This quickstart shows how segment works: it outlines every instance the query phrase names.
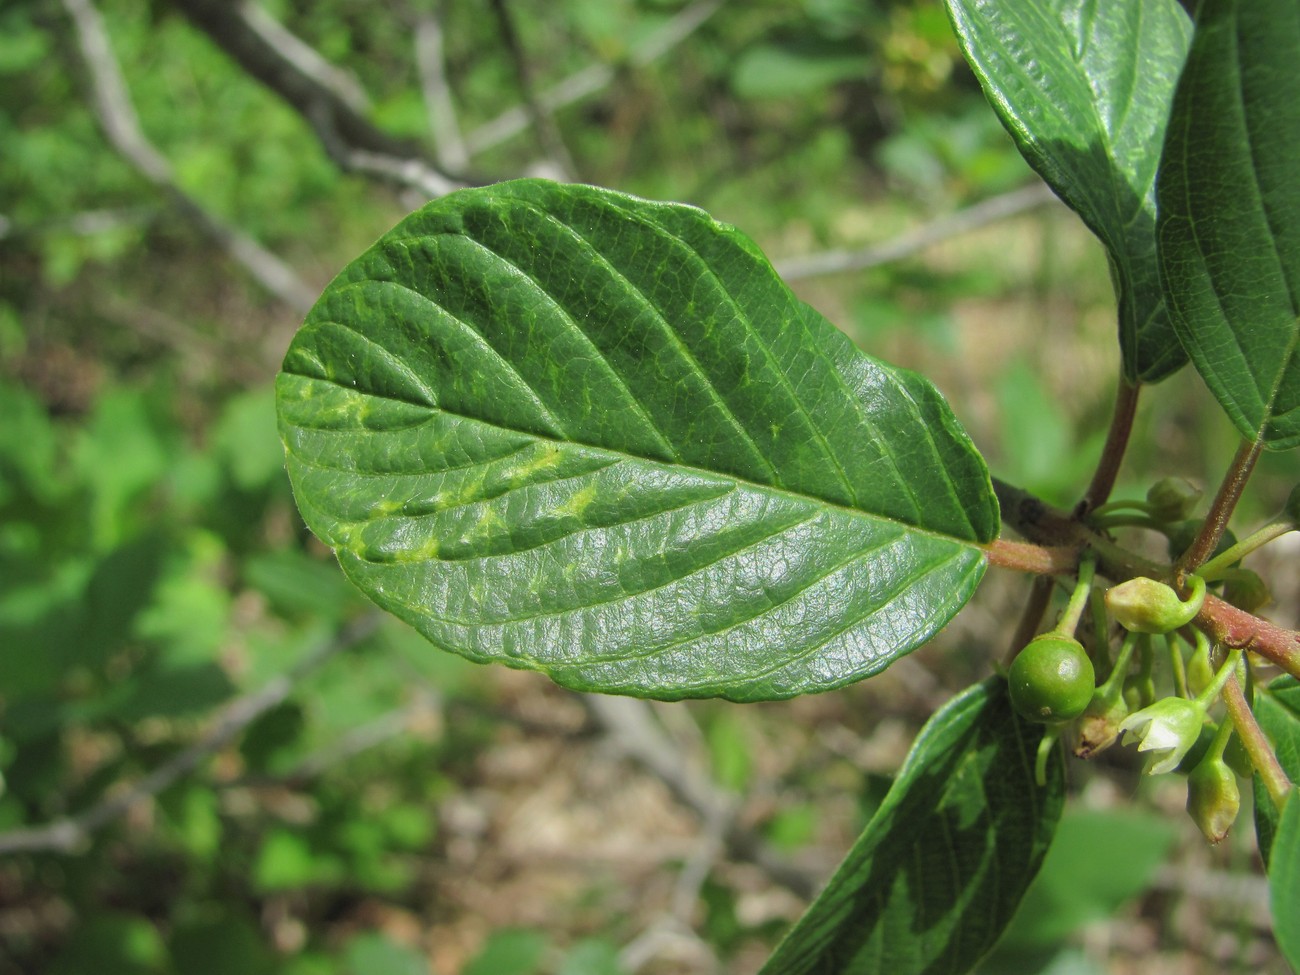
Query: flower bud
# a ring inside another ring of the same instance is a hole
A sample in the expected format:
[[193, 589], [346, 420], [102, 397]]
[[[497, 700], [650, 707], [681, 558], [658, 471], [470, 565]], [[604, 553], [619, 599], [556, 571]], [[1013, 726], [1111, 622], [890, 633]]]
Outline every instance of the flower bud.
[[1125, 677], [1122, 687], [1123, 698], [1130, 712], [1137, 711], [1150, 705], [1155, 701], [1155, 692], [1154, 681], [1151, 675], [1133, 674]]
[[1161, 522], [1172, 522], [1188, 518], [1196, 504], [1202, 496], [1202, 491], [1186, 479], [1179, 477], [1165, 477], [1153, 484], [1147, 493], [1146, 498], [1152, 516]]
[[1194, 768], [1188, 777], [1188, 790], [1186, 808], [1190, 816], [1211, 843], [1217, 843], [1224, 839], [1237, 816], [1240, 806], [1240, 795], [1235, 775], [1220, 755], [1209, 754]]
[[1130, 712], [1122, 694], [1112, 694], [1109, 699], [1104, 694], [1104, 688], [1099, 688], [1078, 723], [1077, 742], [1073, 753], [1079, 758], [1088, 759], [1109, 747], [1118, 736], [1121, 724]]
[[1124, 743], [1128, 744], [1137, 738], [1139, 752], [1153, 751], [1155, 761], [1148, 770], [1150, 774], [1160, 774], [1175, 769], [1189, 750], [1196, 744], [1205, 720], [1205, 708], [1196, 701], [1171, 696], [1133, 714], [1120, 723], [1120, 731], [1124, 733]]
[[1137, 577], [1113, 587], [1106, 592], [1105, 601], [1108, 612], [1126, 629], [1139, 633], [1162, 634], [1177, 629], [1191, 621], [1199, 610], [1204, 598], [1203, 583], [1197, 587], [1197, 594], [1185, 601], [1168, 585], [1146, 577]]

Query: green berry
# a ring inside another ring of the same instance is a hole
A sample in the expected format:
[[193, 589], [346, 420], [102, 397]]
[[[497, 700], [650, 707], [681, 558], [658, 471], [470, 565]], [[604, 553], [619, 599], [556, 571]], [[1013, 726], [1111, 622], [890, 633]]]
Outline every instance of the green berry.
[[1051, 724], [1070, 721], [1082, 714], [1092, 699], [1095, 682], [1094, 668], [1081, 644], [1073, 639], [1054, 632], [1038, 636], [1029, 642], [1014, 659], [1008, 673], [1009, 689], [1013, 705], [1019, 714], [1032, 721]]

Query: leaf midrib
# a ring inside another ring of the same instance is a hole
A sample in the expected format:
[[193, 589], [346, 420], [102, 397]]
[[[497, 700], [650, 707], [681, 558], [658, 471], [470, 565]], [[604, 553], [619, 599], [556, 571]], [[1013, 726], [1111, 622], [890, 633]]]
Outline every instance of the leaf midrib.
[[[681, 576], [649, 588], [551, 613], [543, 612], [484, 623], [472, 623], [436, 616], [424, 605], [414, 605], [389, 593], [387, 598], [406, 610], [454, 628], [475, 631], [498, 628], [507, 628], [544, 618], [582, 612], [621, 601], [649, 595], [705, 571], [723, 558], [730, 558], [808, 522], [812, 518], [790, 525], [745, 545]], [[809, 590], [872, 552], [896, 543], [903, 536], [896, 536], [879, 544], [857, 550], [785, 598], [766, 607], [756, 614], [733, 621], [718, 629], [704, 631], [640, 652], [600, 655], [584, 654], [579, 664], [583, 669], [592, 665], [625, 663], [662, 655], [699, 639], [715, 637], [750, 623], [799, 598]], [[854, 617], [830, 633], [822, 640], [762, 670], [746, 673], [740, 680], [720, 680], [705, 678], [678, 685], [686, 690], [719, 684], [726, 686], [743, 686], [788, 668], [818, 653], [826, 645], [854, 628], [864, 617]], [[947, 570], [961, 553], [953, 552], [939, 563], [924, 566], [896, 583], [882, 605], [867, 615], [875, 615], [927, 575]], [[529, 655], [512, 658], [559, 671], [574, 664], [564, 661], [549, 661]], [[882, 667], [892, 663], [894, 658], [884, 654]]]
[[[956, 543], [983, 552], [987, 551], [985, 543], [921, 526], [862, 508], [855, 508], [815, 495], [805, 494], [783, 487], [755, 482], [745, 478], [693, 465], [669, 462], [656, 458], [648, 458], [632, 452], [622, 452], [572, 439], [561, 439], [545, 434], [504, 426], [438, 406], [384, 393], [358, 390], [332, 378], [310, 375], [286, 369], [285, 373], [313, 382], [329, 383], [351, 393], [423, 408], [433, 413], [439, 412], [471, 424], [476, 424], [516, 436], [528, 436], [562, 447], [577, 448], [613, 456], [617, 460], [631, 460], [680, 470], [705, 479], [724, 479], [759, 492], [766, 492], [795, 501], [837, 511], [848, 517], [860, 517], [903, 527], [909, 531], [941, 541]], [[318, 428], [292, 424], [298, 428], [315, 432]], [[409, 476], [398, 472], [391, 476]], [[945, 475], [944, 480], [950, 483], [952, 479]], [[335, 430], [321, 430], [331, 433]]]

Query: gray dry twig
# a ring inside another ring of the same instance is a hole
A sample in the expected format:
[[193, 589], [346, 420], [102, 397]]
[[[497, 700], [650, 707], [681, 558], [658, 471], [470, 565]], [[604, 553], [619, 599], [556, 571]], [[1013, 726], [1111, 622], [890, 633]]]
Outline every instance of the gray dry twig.
[[[629, 53], [625, 63], [632, 67], [640, 67], [655, 61], [688, 37], [714, 14], [726, 0], [700, 0], [683, 9]], [[592, 64], [555, 85], [536, 92], [537, 106], [544, 112], [550, 113], [598, 92], [611, 84], [617, 75], [616, 67], [605, 64]], [[472, 156], [495, 146], [526, 130], [535, 120], [526, 105], [519, 105], [504, 112], [466, 135], [466, 145]]]
[[854, 250], [834, 250], [776, 261], [774, 265], [781, 277], [788, 281], [865, 269], [903, 259], [949, 239], [1057, 201], [1055, 194], [1044, 183], [1038, 182], [1022, 188], [989, 198], [957, 212], [937, 219], [906, 232], [885, 243]]
[[365, 114], [366, 97], [356, 82], [249, 0], [173, 0], [180, 12], [251, 75], [280, 97], [312, 126], [323, 146], [341, 168], [416, 189], [434, 198], [466, 185], [466, 181], [441, 170], [414, 141], [397, 137], [376, 126]]
[[437, 157], [444, 170], [455, 172], [468, 170], [470, 156], [458, 123], [457, 113], [446, 71], [441, 23], [434, 15], [420, 15], [416, 23], [415, 38], [417, 68], [421, 79], [421, 86]]
[[663, 781], [680, 802], [693, 810], [712, 828], [718, 828], [728, 855], [756, 864], [777, 883], [807, 901], [815, 892], [818, 879], [781, 858], [758, 836], [736, 820], [736, 798], [719, 787], [698, 769], [691, 765], [656, 722], [646, 702], [637, 699], [593, 694], [582, 698], [590, 711], [605, 730], [616, 749], [643, 766]]
[[143, 133], [101, 15], [90, 0], [62, 0], [75, 28], [79, 49], [91, 79], [91, 96], [96, 115], [109, 141], [115, 149], [152, 183], [160, 188], [193, 224], [238, 262], [254, 279], [288, 306], [303, 314], [314, 304], [315, 294], [284, 261], [236, 228], [225, 223], [205, 208], [177, 184], [170, 164]]

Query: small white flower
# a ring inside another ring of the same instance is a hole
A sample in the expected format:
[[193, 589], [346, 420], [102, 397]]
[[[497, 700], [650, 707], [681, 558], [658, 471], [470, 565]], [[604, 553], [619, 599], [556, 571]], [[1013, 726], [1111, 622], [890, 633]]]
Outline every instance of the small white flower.
[[1171, 696], [1132, 714], [1121, 723], [1119, 729], [1124, 735], [1124, 745], [1140, 738], [1138, 752], [1155, 752], [1149, 774], [1158, 774], [1171, 771], [1177, 767], [1190, 748], [1196, 743], [1206, 716], [1204, 707], [1196, 701]]

